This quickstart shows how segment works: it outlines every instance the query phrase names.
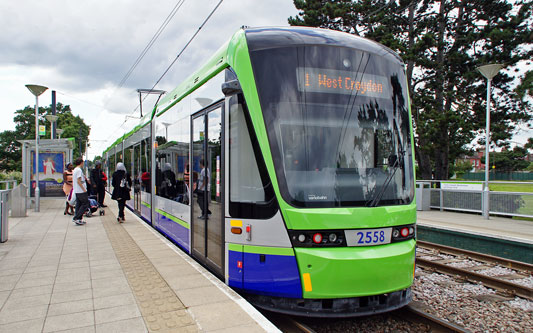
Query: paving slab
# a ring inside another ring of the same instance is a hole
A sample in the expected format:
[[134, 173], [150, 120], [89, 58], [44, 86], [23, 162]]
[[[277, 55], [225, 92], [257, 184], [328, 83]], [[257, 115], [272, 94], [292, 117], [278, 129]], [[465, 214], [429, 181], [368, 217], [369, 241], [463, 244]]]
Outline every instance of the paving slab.
[[279, 332], [272, 324], [242, 298], [132, 213], [126, 212], [126, 223], [120, 224], [116, 222], [118, 206], [108, 198], [110, 205], [106, 210], [106, 215], [87, 218], [87, 225], [78, 226], [71, 222], [71, 216], [63, 216], [64, 199], [41, 198], [41, 212], [29, 210], [26, 218], [9, 218], [9, 241], [0, 245], [0, 332], [207, 332], [211, 331], [264, 332]]

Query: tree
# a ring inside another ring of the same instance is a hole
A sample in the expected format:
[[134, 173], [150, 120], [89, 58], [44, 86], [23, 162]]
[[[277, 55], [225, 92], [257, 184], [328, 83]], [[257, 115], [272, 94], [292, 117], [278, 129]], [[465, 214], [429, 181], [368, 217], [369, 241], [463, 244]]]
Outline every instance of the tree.
[[[0, 133], [0, 170], [10, 171], [22, 169], [21, 161], [22, 160], [20, 143], [16, 140], [31, 140], [35, 138], [35, 107], [27, 106], [23, 109], [17, 110], [14, 117], [15, 127], [15, 131], [5, 131]], [[86, 125], [81, 117], [73, 115], [70, 106], [56, 103], [56, 113], [58, 116], [57, 127], [64, 130], [61, 138], [67, 138], [71, 137], [75, 138], [75, 143], [73, 153], [74, 157], [81, 156], [85, 151], [85, 145], [81, 144], [81, 152], [79, 148], [79, 139], [84, 143], [88, 140], [90, 128]], [[39, 107], [39, 125], [45, 125], [46, 133], [42, 138], [50, 138], [51, 123], [43, 116], [51, 113], [51, 105], [47, 107]]]
[[[291, 25], [317, 26], [339, 30], [363, 36], [379, 42], [398, 52], [406, 64], [406, 71], [414, 121], [416, 143], [415, 152], [422, 178], [429, 179], [434, 171], [436, 179], [447, 179], [450, 167], [456, 159], [477, 136], [484, 137], [486, 88], [485, 79], [475, 70], [479, 65], [496, 62], [505, 64], [507, 69], [533, 56], [533, 48], [524, 46], [531, 45], [532, 23], [532, 0], [516, 1], [513, 6], [510, 2], [494, 0], [462, 1], [401, 0], [397, 1], [375, 0], [294, 0], [295, 7], [300, 10], [299, 15], [288, 19]], [[511, 89], [513, 78], [510, 71], [503, 71], [492, 80], [496, 93], [492, 93], [491, 138], [500, 146], [510, 139], [517, 123], [528, 121], [532, 118], [532, 105], [526, 100], [521, 100], [516, 92]]]
[[22, 169], [21, 160], [20, 146], [16, 140], [16, 135], [15, 131], [8, 130], [0, 133], [0, 170], [5, 171], [13, 171]]
[[468, 161], [462, 160], [458, 160], [460, 161], [456, 161], [454, 166], [452, 167], [450, 171], [453, 175], [454, 172], [458, 177], [472, 170], [472, 163]]
[[[490, 153], [489, 164], [494, 165], [494, 169], [499, 172], [503, 172], [522, 171], [529, 167], [529, 163], [526, 159], [527, 153], [527, 149], [523, 147], [516, 146], [513, 150], [507, 150], [500, 152], [496, 152]], [[485, 163], [484, 156], [481, 160], [482, 163]]]
[[523, 77], [522, 77], [520, 85], [515, 89], [515, 91], [520, 99], [524, 99], [528, 96], [533, 99], [533, 71], [527, 71]]

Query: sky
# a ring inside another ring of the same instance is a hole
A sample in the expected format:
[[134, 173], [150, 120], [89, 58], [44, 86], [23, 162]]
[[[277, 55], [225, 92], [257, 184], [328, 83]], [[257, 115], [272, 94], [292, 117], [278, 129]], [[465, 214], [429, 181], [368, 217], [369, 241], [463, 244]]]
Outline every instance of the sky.
[[[51, 90], [56, 90], [57, 102], [70, 105], [74, 115], [79, 115], [91, 128], [89, 139], [88, 157], [92, 160], [120, 136], [138, 124], [139, 88], [148, 89], [153, 86], [204, 21], [220, 0], [160, 0], [156, 2], [127, 0], [100, 1], [38, 0], [9, 1], [3, 0], [0, 4], [0, 43], [1, 47], [0, 58], [0, 131], [15, 129], [12, 113], [27, 106], [34, 107], [35, 97], [26, 89], [25, 84], [43, 85], [50, 88], [38, 98], [40, 106], [49, 106], [51, 102]], [[170, 91], [193, 72], [236, 32], [242, 26], [288, 26], [287, 18], [298, 14], [292, 0], [224, 0], [214, 14], [174, 65], [155, 88]], [[158, 38], [121, 87], [120, 83], [174, 8], [179, 8]], [[514, 143], [523, 143], [532, 134], [525, 124], [513, 139]], [[157, 98], [152, 96], [144, 100], [143, 107], [144, 114], [153, 108]]]
[[[55, 89], [57, 102], [70, 105], [74, 115], [79, 115], [91, 128], [89, 140], [88, 156], [91, 160], [119, 137], [139, 123], [139, 96], [136, 89], [150, 89], [157, 81], [201, 25], [220, 0], [159, 0], [155, 2], [127, 0], [102, 1], [36, 0], [13, 1], [5, 0], [0, 2], [0, 43], [1, 47], [0, 58], [0, 131], [14, 130], [13, 116], [15, 111], [28, 106], [34, 107], [35, 97], [26, 89], [25, 84], [39, 84], [50, 88], [39, 97], [39, 106], [51, 106], [51, 91]], [[298, 15], [292, 0], [224, 0], [193, 41], [155, 88], [170, 91], [193, 72], [235, 33], [242, 26], [287, 26], [288, 17]], [[125, 83], [119, 87], [121, 81], [176, 6], [178, 10]], [[157, 98], [152, 96], [143, 102], [143, 114], [152, 109]]]

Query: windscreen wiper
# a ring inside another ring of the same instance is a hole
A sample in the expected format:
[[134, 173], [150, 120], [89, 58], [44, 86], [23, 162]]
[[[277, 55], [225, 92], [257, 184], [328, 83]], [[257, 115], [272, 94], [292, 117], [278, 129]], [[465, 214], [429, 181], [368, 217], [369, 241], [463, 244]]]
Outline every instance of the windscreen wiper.
[[388, 175], [383, 184], [380, 190], [377, 194], [373, 199], [368, 201], [366, 205], [368, 207], [377, 207], [383, 195], [388, 187], [396, 172], [403, 164], [404, 160], [405, 151], [403, 148], [403, 144], [401, 140], [400, 133], [396, 123], [395, 118], [393, 121], [397, 136], [399, 145], [398, 155], [390, 155], [388, 159], [389, 165], [393, 164], [392, 165], [392, 172]]

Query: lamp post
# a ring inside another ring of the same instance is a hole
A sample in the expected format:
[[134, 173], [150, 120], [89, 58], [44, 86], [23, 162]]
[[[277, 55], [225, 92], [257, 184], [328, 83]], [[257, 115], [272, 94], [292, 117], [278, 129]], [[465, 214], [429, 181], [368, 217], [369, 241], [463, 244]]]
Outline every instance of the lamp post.
[[170, 124], [172, 123], [165, 122], [160, 123], [165, 126], [165, 139], [168, 143], [168, 126], [172, 125]]
[[504, 65], [498, 64], [490, 64], [488, 65], [484, 65], [477, 68], [480, 73], [487, 79], [487, 85], [486, 128], [486, 134], [485, 157], [485, 179], [483, 191], [483, 216], [485, 219], [489, 219], [489, 162], [490, 128], [490, 96], [491, 82], [492, 78], [496, 75], [503, 66]]
[[56, 120], [57, 122], [58, 116], [56, 115], [46, 115], [45, 117], [51, 124], [51, 139], [54, 139], [53, 135], [54, 131], [54, 127]]
[[58, 134], [59, 138], [60, 140], [61, 138], [61, 136], [64, 131], [63, 129], [58, 129], [60, 128], [56, 129], [56, 133]]
[[35, 110], [35, 168], [36, 172], [35, 181], [35, 212], [40, 212], [40, 200], [39, 177], [39, 131], [38, 126], [39, 121], [38, 114], [38, 96], [45, 92], [48, 88], [44, 86], [28, 84], [26, 86], [29, 91], [36, 97]]

